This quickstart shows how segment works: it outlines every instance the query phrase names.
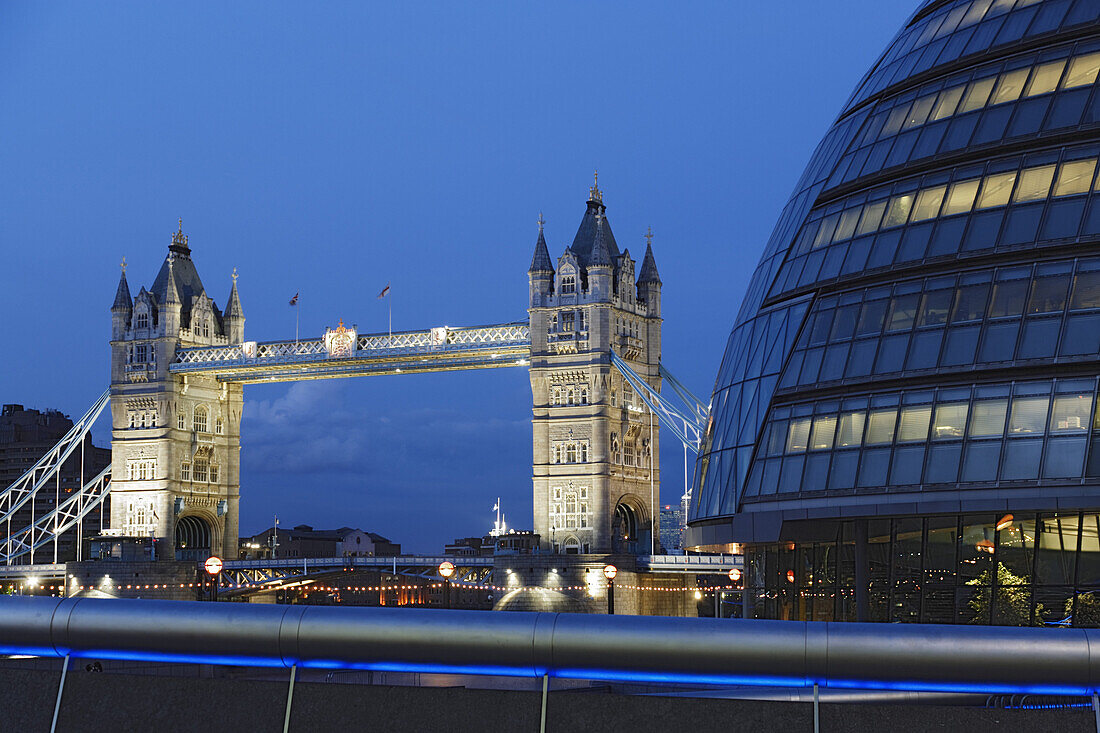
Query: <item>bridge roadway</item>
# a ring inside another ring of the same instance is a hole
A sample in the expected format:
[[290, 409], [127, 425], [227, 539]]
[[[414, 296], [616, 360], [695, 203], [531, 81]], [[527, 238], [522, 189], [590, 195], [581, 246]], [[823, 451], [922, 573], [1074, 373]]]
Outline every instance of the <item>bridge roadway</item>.
[[237, 345], [180, 349], [169, 369], [171, 373], [184, 375], [199, 374], [216, 377], [217, 381], [239, 383], [266, 383], [326, 378], [526, 366], [530, 357], [529, 323], [524, 321], [510, 323], [461, 328], [439, 327], [425, 330], [359, 335], [352, 329], [330, 330], [324, 338], [273, 342], [247, 342]]
[[[474, 584], [489, 582], [492, 576], [494, 556], [439, 556], [288, 558], [253, 560], [229, 560], [224, 563], [223, 576], [228, 582], [228, 589], [244, 589], [337, 572], [349, 567], [361, 570], [372, 570], [410, 577], [439, 580], [438, 566], [446, 560], [457, 566], [452, 582]], [[636, 557], [636, 570], [642, 572], [713, 574], [724, 574], [733, 568], [743, 569], [743, 557], [739, 555], [653, 555]], [[65, 563], [0, 566], [0, 580], [42, 583], [46, 581], [64, 579]]]

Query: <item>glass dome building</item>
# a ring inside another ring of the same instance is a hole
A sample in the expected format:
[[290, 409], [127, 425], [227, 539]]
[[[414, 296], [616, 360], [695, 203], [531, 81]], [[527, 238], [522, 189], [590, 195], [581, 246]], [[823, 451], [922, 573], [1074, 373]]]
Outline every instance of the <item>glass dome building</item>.
[[1100, 625], [1100, 415], [1096, 405], [1100, 369], [1100, 2], [1094, 0], [936, 0], [921, 5], [859, 84], [811, 158], [758, 264], [728, 342], [711, 401], [711, 421], [697, 462], [685, 546], [712, 552], [742, 545], [746, 560], [744, 615], [760, 618], [964, 623]]

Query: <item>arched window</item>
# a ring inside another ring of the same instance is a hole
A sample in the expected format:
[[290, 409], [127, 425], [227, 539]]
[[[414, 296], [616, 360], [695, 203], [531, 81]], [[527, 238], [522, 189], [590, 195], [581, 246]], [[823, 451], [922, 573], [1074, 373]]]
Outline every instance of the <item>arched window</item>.
[[136, 328], [148, 328], [150, 320], [148, 313], [143, 310], [136, 314], [134, 326]]
[[556, 445], [552, 447], [552, 463], [556, 464], [561, 462], [561, 450], [560, 446]]
[[206, 406], [199, 405], [194, 408], [192, 425], [195, 432], [207, 432], [208, 425], [207, 420], [208, 413]]
[[575, 443], [569, 443], [566, 447], [566, 463], [575, 463], [577, 460], [577, 447]]
[[212, 460], [209, 464], [208, 471], [208, 481], [211, 483], [217, 483], [219, 479], [219, 467], [216, 461]]
[[178, 429], [182, 430], [186, 429], [186, 415], [184, 410], [177, 408], [177, 425]]
[[562, 294], [573, 293], [576, 291], [576, 281], [574, 272], [571, 268], [563, 270], [560, 280], [560, 291]]
[[579, 445], [579, 461], [583, 463], [588, 461], [588, 445], [586, 442]]
[[218, 416], [215, 421], [215, 433], [220, 434], [224, 434], [224, 421], [222, 417]]
[[181, 462], [181, 467], [180, 474], [181, 480], [186, 481], [191, 481], [191, 461], [185, 460]]
[[580, 404], [585, 405], [589, 403], [588, 387], [583, 385], [580, 389]]
[[575, 405], [575, 391], [573, 387], [568, 387], [566, 393], [566, 405]]
[[620, 463], [619, 452], [619, 441], [616, 433], [611, 433], [610, 439], [611, 461], [614, 463]]

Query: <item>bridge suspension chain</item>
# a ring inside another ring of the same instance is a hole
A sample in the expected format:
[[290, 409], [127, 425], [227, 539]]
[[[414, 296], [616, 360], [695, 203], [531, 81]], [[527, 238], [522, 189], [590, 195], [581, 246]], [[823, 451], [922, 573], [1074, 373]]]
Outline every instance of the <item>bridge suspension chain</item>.
[[80, 420], [32, 467], [0, 494], [0, 523], [9, 522], [13, 514], [33, 498], [53, 479], [75, 449], [81, 445], [92, 426], [109, 402], [109, 390], [106, 390], [96, 401]]
[[29, 526], [7, 537], [0, 546], [0, 559], [7, 565], [11, 565], [14, 559], [46, 545], [81, 521], [90, 511], [101, 504], [110, 491], [111, 467], [109, 466], [88, 482], [76, 493], [69, 497], [51, 512], [37, 519]]
[[616, 367], [651, 411], [656, 415], [659, 421], [671, 430], [688, 449], [697, 454], [709, 419], [709, 407], [706, 406], [662, 366], [659, 373], [668, 381], [673, 390], [687, 405], [686, 409], [672, 402], [656, 391], [621, 358], [612, 350], [610, 354], [612, 365]]

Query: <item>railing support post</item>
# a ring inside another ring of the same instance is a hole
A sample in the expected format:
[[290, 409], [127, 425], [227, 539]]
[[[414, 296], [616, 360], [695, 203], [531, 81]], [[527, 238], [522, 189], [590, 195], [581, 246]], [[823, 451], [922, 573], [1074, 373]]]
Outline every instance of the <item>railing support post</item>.
[[814, 733], [820, 733], [819, 702], [819, 684], [815, 681], [813, 688], [813, 711]]
[[543, 676], [540, 724], [540, 733], [545, 733], [546, 729], [547, 697], [548, 699], [548, 674], [544, 674]]
[[288, 733], [291, 715], [293, 695], [296, 677], [296, 664], [292, 666], [291, 671], [284, 720], [283, 733]]
[[50, 733], [57, 733], [57, 713], [62, 712], [62, 695], [65, 691], [65, 677], [68, 673], [68, 656], [66, 653], [65, 660], [62, 664], [62, 680], [57, 687], [57, 700], [54, 704], [54, 719], [50, 726]]

